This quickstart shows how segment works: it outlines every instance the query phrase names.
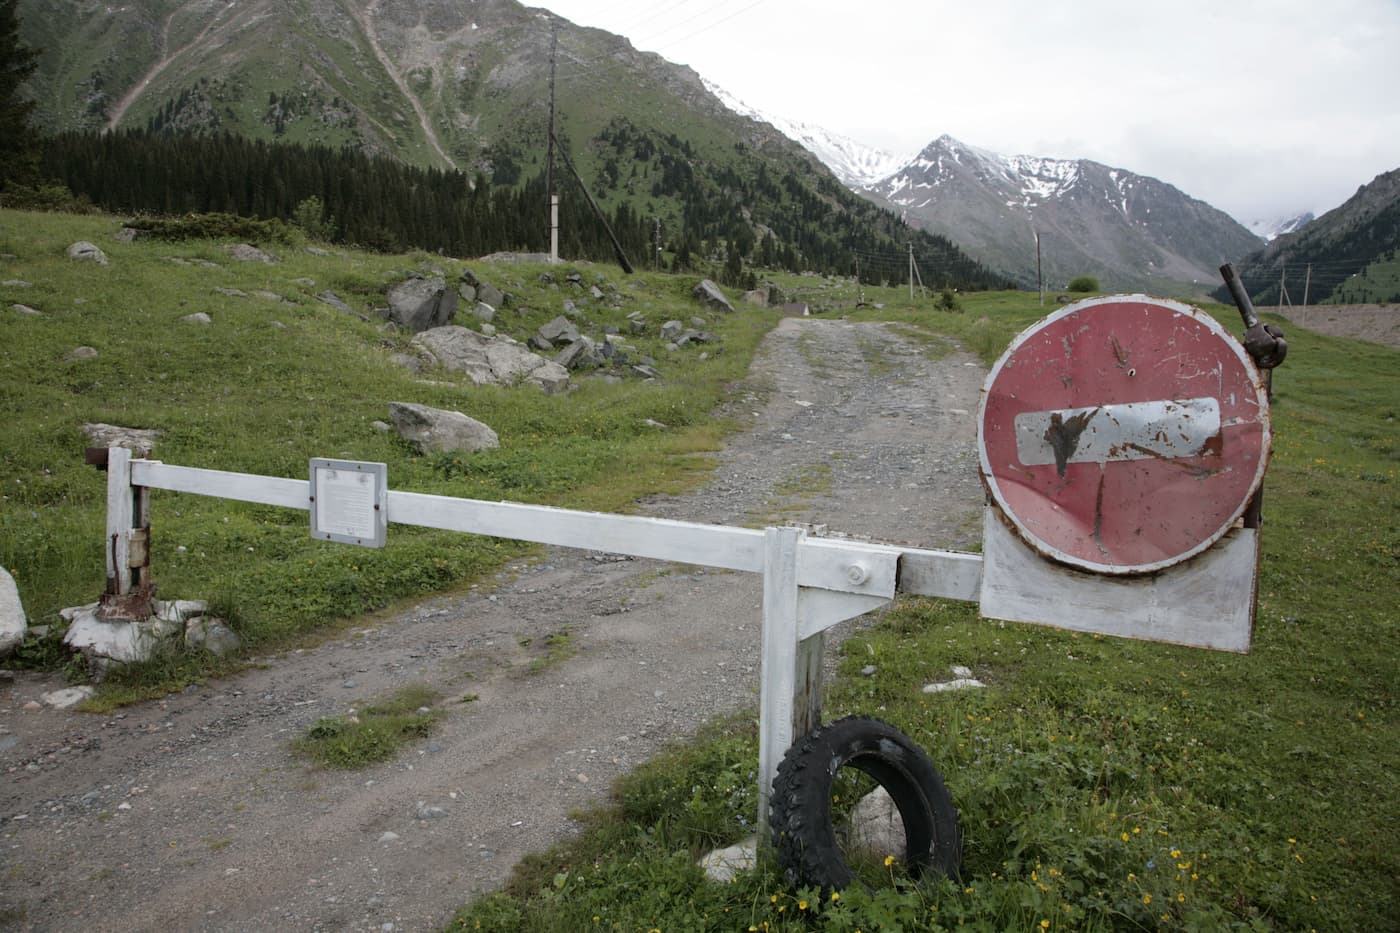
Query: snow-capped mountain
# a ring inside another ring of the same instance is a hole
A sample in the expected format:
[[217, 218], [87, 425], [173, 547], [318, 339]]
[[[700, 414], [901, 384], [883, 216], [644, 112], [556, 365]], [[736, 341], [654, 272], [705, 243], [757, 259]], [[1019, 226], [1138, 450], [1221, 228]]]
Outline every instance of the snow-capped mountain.
[[1278, 236], [1296, 231], [1316, 218], [1312, 212], [1305, 212], [1300, 214], [1271, 220], [1256, 220], [1249, 224], [1250, 231], [1266, 241], [1272, 241]]
[[853, 189], [871, 184], [891, 174], [908, 161], [908, 155], [900, 156], [875, 147], [871, 147], [814, 125], [797, 122], [753, 108], [723, 89], [701, 77], [705, 87], [732, 111], [755, 120], [769, 124], [808, 150], [832, 171], [843, 184]]
[[1029, 156], [1005, 156], [964, 144], [945, 134], [886, 178], [857, 190], [903, 214], [911, 224], [949, 237], [986, 265], [1006, 271], [1029, 285], [1035, 283], [1037, 233], [1047, 287], [1058, 288], [1075, 275], [1094, 274], [1105, 288], [1200, 294], [1217, 284], [1219, 264], [1257, 250], [1261, 240], [1224, 213], [1159, 180], [1086, 160], [1061, 160]]

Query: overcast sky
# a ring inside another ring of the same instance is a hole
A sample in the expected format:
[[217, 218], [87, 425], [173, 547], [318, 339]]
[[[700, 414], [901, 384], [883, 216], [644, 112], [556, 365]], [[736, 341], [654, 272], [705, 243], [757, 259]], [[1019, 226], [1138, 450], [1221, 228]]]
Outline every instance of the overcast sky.
[[1004, 154], [1090, 159], [1165, 181], [1248, 224], [1310, 210], [1321, 215], [1382, 172], [1400, 168], [1400, 0], [1177, 0], [1137, 3], [1108, 0], [529, 0], [572, 21], [626, 36], [636, 46], [692, 68], [754, 108], [824, 128], [902, 154], [912, 154], [942, 134]]

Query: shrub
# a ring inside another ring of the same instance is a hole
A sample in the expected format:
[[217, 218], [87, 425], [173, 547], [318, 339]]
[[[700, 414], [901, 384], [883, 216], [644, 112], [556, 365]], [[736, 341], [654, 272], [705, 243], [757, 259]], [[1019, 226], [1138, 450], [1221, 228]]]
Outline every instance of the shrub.
[[1092, 293], [1100, 291], [1100, 286], [1098, 281], [1095, 277], [1087, 275], [1082, 275], [1076, 277], [1070, 281], [1067, 287], [1068, 291], [1076, 293]]

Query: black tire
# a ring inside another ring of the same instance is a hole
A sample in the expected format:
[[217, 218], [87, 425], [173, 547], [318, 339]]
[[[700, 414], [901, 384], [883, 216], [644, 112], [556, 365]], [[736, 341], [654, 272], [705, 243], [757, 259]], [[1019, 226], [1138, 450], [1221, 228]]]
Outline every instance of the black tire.
[[832, 792], [838, 771], [846, 765], [859, 770], [881, 785], [893, 799], [904, 825], [906, 841], [905, 864], [912, 877], [929, 871], [956, 878], [961, 854], [956, 810], [940, 775], [925, 752], [891, 725], [872, 718], [852, 716], [821, 726], [798, 740], [786, 753], [773, 784], [769, 816], [775, 846], [790, 883], [841, 891], [854, 880], [855, 874], [838, 844], [832, 816]]

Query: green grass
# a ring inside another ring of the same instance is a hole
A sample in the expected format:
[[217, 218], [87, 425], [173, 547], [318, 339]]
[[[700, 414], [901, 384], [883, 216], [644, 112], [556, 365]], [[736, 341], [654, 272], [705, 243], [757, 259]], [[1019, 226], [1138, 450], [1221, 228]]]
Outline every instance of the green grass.
[[[644, 274], [627, 277], [608, 265], [580, 267], [587, 286], [601, 276], [621, 294], [618, 310], [590, 300], [583, 308], [594, 323], [620, 326], [633, 309], [645, 313], [650, 333], [628, 340], [656, 359], [663, 378], [655, 383], [582, 377], [570, 394], [550, 397], [530, 387], [480, 388], [447, 373], [416, 375], [391, 361], [408, 339], [335, 311], [313, 297], [329, 288], [360, 312], [382, 305], [388, 285], [421, 268], [441, 268], [453, 282], [465, 264], [518, 298], [496, 318], [500, 331], [523, 339], [575, 295], [540, 280], [547, 270], [560, 282], [571, 267], [488, 266], [429, 255], [308, 254], [296, 243], [263, 243], [283, 260], [275, 265], [233, 263], [220, 242], [118, 243], [116, 218], [0, 211], [0, 274], [0, 297], [0, 414], [7, 429], [0, 459], [0, 560], [16, 579], [31, 625], [58, 624], [58, 610], [95, 601], [104, 586], [105, 475], [83, 464], [83, 422], [103, 422], [162, 431], [153, 456], [171, 464], [302, 478], [311, 457], [327, 456], [386, 462], [391, 489], [625, 512], [643, 495], [684, 489], [702, 475], [730, 425], [714, 421], [710, 412], [744, 376], [754, 348], [777, 316], [757, 309], [709, 317], [721, 341], [703, 362], [692, 348], [669, 352], [657, 333], [663, 320], [707, 313], [689, 295], [694, 278]], [[466, 585], [528, 550], [522, 543], [395, 525], [380, 551], [312, 541], [304, 512], [159, 491], [152, 495], [153, 573], [162, 598], [208, 599], [230, 620], [252, 653], [289, 646], [361, 613]], [[501, 448], [465, 457], [420, 456], [396, 438], [375, 429], [393, 400], [463, 411], [497, 430]], [[229, 663], [177, 655], [122, 674], [115, 703], [159, 694], [225, 671]], [[63, 251], [79, 238], [99, 243], [112, 260], [107, 267], [71, 262]], [[24, 651], [29, 663], [52, 667], [59, 653], [37, 643]], [[226, 296], [218, 287], [276, 293], [283, 301]], [[63, 357], [80, 344], [97, 348], [96, 360], [69, 363]], [[178, 319], [197, 310], [214, 318], [205, 328]], [[15, 301], [43, 311], [41, 318], [13, 313]], [[212, 261], [217, 267], [179, 264], [174, 259]]]
[[[749, 930], [1370, 930], [1391, 928], [1400, 909], [1399, 783], [1400, 727], [1397, 723], [1400, 533], [1396, 438], [1400, 377], [1396, 351], [1292, 329], [1288, 362], [1275, 373], [1274, 458], [1268, 477], [1258, 618], [1252, 653], [1242, 656], [981, 620], [972, 604], [908, 599], [844, 644], [823, 718], [859, 713], [889, 720], [927, 749], [945, 776], [959, 811], [965, 841], [961, 878], [913, 885], [892, 865], [888, 883], [844, 892], [838, 901], [788, 885], [770, 858], [725, 886], [704, 882], [696, 857], [754, 833], [756, 728], [748, 719], [716, 724], [619, 781], [610, 804], [584, 815], [581, 835], [524, 861], [505, 890], [464, 907], [450, 929]], [[887, 316], [985, 337], [983, 359], [996, 356], [1011, 334], [1041, 313], [1032, 295], [965, 296], [967, 314], [935, 317], [913, 308], [888, 307]], [[989, 687], [975, 692], [923, 694], [922, 684], [947, 678], [952, 664], [968, 665]], [[1238, 332], [1232, 308], [1209, 309]]]
[[363, 709], [341, 716], [320, 718], [293, 745], [295, 751], [322, 767], [349, 770], [359, 769], [392, 758], [403, 745], [429, 735], [443, 713], [432, 708], [439, 698], [434, 690], [421, 684], [402, 688], [387, 699], [368, 704]]

